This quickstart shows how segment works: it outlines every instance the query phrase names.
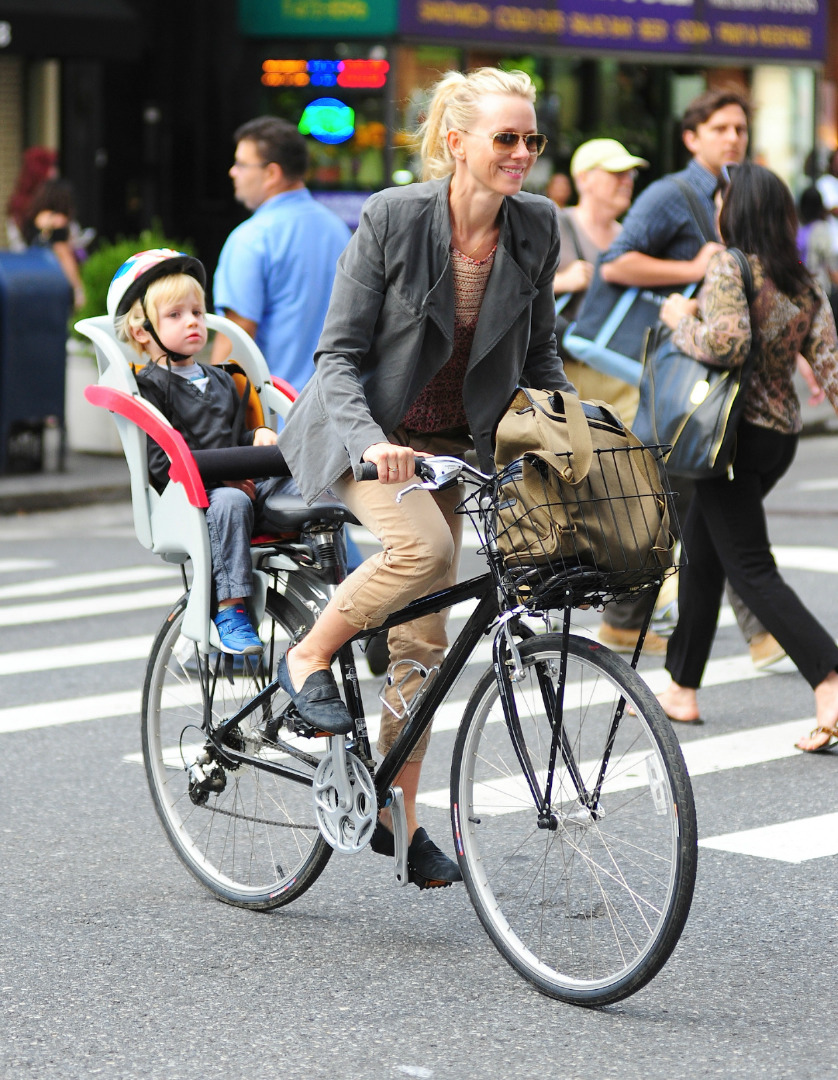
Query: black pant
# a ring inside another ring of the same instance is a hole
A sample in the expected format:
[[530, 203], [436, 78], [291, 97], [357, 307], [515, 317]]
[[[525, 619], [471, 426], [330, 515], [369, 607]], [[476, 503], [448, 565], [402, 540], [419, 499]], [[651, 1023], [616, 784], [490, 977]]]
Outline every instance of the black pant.
[[725, 578], [788, 654], [813, 688], [838, 666], [838, 645], [781, 578], [770, 550], [763, 499], [788, 469], [796, 452], [797, 438], [742, 422], [739, 427], [734, 476], [695, 482], [695, 491], [683, 527], [683, 545], [689, 562], [679, 575], [679, 621], [668, 645], [666, 667], [676, 684], [696, 689], [700, 684], [715, 633]]

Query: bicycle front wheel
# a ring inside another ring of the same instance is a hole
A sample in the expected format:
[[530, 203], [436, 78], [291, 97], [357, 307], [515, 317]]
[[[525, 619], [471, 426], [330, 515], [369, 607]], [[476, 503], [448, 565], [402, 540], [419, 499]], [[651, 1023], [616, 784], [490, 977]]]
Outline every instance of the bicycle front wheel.
[[[615, 1002], [637, 991], [661, 969], [681, 935], [690, 907], [697, 864], [697, 832], [692, 791], [678, 742], [656, 698], [630, 665], [595, 642], [570, 636], [561, 725], [552, 777], [548, 776], [555, 706], [562, 657], [561, 634], [535, 636], [520, 646], [523, 678], [512, 684], [517, 721], [517, 753], [506, 721], [494, 672], [487, 670], [472, 693], [457, 736], [452, 767], [452, 821], [460, 865], [470, 898], [487, 932], [507, 962], [545, 994], [572, 1003], [592, 1006]], [[521, 758], [531, 766], [529, 783]], [[550, 781], [550, 804], [543, 804]]]
[[[271, 723], [288, 698], [279, 690], [229, 732], [223, 744], [248, 755], [255, 763], [237, 764], [217, 751], [207, 736], [205, 718], [211, 730], [235, 713], [271, 681], [268, 661], [210, 655], [207, 672], [193, 642], [182, 635], [181, 630], [186, 603], [185, 596], [168, 616], [156, 638], [148, 663], [142, 703], [142, 746], [147, 777], [155, 807], [175, 852], [196, 878], [222, 900], [240, 907], [265, 910], [286, 904], [305, 892], [323, 870], [333, 850], [322, 839], [315, 819], [311, 782], [327, 741], [296, 738]], [[313, 607], [289, 588], [284, 595], [268, 590], [266, 617], [259, 634], [270, 643], [265, 656], [281, 653], [294, 633], [313, 624]], [[257, 767], [259, 762], [288, 764], [300, 775], [298, 781]]]

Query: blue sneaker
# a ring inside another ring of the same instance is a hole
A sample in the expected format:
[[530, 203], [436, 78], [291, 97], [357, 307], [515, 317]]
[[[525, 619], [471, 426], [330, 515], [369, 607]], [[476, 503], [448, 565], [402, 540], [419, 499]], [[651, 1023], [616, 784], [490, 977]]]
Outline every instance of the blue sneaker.
[[264, 647], [262, 642], [254, 630], [247, 611], [240, 606], [222, 608], [213, 620], [218, 631], [222, 651], [229, 654], [242, 655], [261, 653]]

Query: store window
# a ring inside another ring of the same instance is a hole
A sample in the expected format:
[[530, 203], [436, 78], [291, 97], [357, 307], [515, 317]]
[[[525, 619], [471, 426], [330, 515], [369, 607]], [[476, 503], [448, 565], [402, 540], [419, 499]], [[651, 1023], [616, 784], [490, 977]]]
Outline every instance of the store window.
[[313, 191], [373, 191], [385, 185], [388, 159], [388, 114], [387, 95], [392, 92], [393, 73], [388, 49], [382, 44], [286, 41], [260, 45], [260, 61], [257, 76], [260, 82], [259, 108], [262, 113], [282, 117], [297, 125], [307, 138], [311, 162], [309, 185]]

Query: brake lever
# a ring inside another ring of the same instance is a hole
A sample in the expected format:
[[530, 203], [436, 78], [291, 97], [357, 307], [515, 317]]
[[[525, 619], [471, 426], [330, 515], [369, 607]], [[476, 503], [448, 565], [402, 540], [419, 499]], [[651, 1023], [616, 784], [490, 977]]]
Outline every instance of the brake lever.
[[396, 496], [396, 503], [400, 503], [405, 495], [414, 490], [425, 490], [436, 491], [443, 490], [457, 483], [461, 473], [463, 462], [458, 458], [440, 456], [433, 459], [433, 463], [425, 459], [421, 459], [423, 472], [432, 474], [422, 483], [414, 483], [403, 489]]
[[423, 483], [414, 483], [403, 489], [396, 495], [395, 500], [397, 504], [401, 503], [404, 496], [414, 490], [429, 490], [434, 491], [438, 490], [438, 485], [432, 481], [427, 481]]

